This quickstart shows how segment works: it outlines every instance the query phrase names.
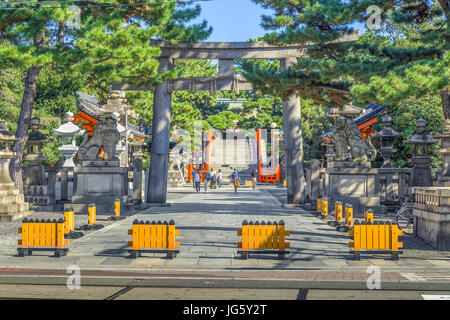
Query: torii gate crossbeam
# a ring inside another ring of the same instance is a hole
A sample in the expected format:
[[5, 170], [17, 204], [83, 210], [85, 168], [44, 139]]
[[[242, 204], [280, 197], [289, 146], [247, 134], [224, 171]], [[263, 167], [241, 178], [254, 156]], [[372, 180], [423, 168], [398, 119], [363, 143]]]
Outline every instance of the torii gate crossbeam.
[[[298, 58], [305, 57], [306, 51], [304, 46], [289, 45], [285, 46], [275, 46], [262, 42], [203, 42], [192, 44], [171, 44], [167, 42], [158, 40], [152, 40], [151, 45], [161, 47], [160, 61], [158, 72], [163, 73], [173, 69], [173, 59], [217, 59], [219, 63], [218, 78], [199, 78], [179, 79], [163, 82], [155, 88], [153, 114], [152, 146], [149, 183], [147, 187], [147, 203], [162, 204], [166, 203], [170, 130], [171, 102], [171, 93], [175, 90], [200, 90], [213, 91], [218, 90], [229, 91], [252, 90], [252, 85], [244, 80], [235, 77], [234, 70], [234, 60], [239, 59], [280, 59], [282, 69], [287, 69], [290, 65], [295, 64]], [[300, 204], [304, 202], [303, 148], [300, 97], [296, 94], [292, 94], [283, 104], [283, 125], [286, 157], [287, 200], [287, 204]], [[134, 85], [122, 84], [112, 86], [112, 90], [151, 90], [151, 87], [138, 87]], [[356, 41], [359, 35], [359, 31], [340, 39], [339, 42]]]

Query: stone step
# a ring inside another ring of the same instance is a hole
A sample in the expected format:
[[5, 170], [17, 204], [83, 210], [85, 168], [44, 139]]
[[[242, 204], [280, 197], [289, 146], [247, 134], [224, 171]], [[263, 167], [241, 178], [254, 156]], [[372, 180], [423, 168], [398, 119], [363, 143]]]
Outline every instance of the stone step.
[[9, 195], [16, 195], [20, 193], [18, 189], [13, 185], [10, 185], [0, 184], [0, 197], [1, 197]]
[[24, 202], [24, 198], [22, 194], [11, 194], [13, 195], [8, 195], [0, 196], [0, 204], [8, 204], [19, 203]]
[[0, 204], [0, 214], [12, 214], [21, 210], [18, 209], [20, 209], [19, 204], [15, 203], [10, 203], [6, 204]]
[[35, 212], [33, 211], [28, 210], [26, 211], [16, 212], [5, 214], [0, 213], [0, 222], [9, 222], [17, 220], [31, 215]]

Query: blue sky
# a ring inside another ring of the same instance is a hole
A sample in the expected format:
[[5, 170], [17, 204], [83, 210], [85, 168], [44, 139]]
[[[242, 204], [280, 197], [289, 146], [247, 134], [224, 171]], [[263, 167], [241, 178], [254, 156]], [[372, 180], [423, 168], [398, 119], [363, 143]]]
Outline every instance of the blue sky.
[[[250, 0], [211, 0], [213, 1], [199, 2], [202, 8], [201, 17], [194, 22], [199, 22], [205, 19], [208, 23], [214, 29], [212, 35], [204, 41], [222, 41], [226, 42], [239, 41], [245, 41], [263, 36], [267, 32], [260, 26], [262, 14], [271, 15], [272, 11], [263, 9], [260, 5], [257, 5]], [[363, 34], [364, 26], [360, 24], [355, 24], [354, 27], [360, 29]]]
[[255, 39], [264, 35], [265, 31], [260, 27], [261, 19], [261, 15], [266, 14], [270, 14], [271, 11], [267, 10], [249, 0], [214, 0], [207, 2], [200, 2], [202, 9], [200, 20], [206, 19], [213, 28], [213, 34], [205, 41], [246, 41], [251, 38]]

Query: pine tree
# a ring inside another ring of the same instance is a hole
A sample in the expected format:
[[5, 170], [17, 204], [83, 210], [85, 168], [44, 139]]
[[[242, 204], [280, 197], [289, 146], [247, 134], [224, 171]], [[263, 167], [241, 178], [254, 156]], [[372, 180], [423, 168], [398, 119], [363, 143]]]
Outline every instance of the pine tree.
[[[275, 0], [252, 0], [266, 8], [274, 9], [274, 16], [263, 16], [262, 26], [270, 32], [263, 39], [272, 44], [298, 44], [306, 46], [308, 57], [299, 59], [297, 64], [285, 71], [272, 67], [262, 67], [252, 62], [241, 62], [245, 77], [261, 92], [275, 95], [288, 96], [291, 91], [298, 91], [301, 97], [313, 99], [325, 105], [340, 106], [356, 97], [360, 103], [366, 103], [382, 90], [390, 90], [388, 82], [392, 91], [398, 90], [398, 86], [402, 87], [403, 94], [391, 98], [390, 102], [397, 102], [407, 98], [415, 90], [423, 90], [422, 83], [428, 83], [427, 89], [442, 92], [443, 107], [448, 110], [449, 60], [448, 46], [449, 42], [449, 8], [448, 1], [405, 0], [401, 1], [375, 1], [353, 0], [349, 1], [335, 0], [320, 1], [298, 0], [293, 1]], [[379, 6], [381, 18], [391, 17], [395, 23], [418, 26], [417, 38], [408, 46], [403, 46], [364, 35], [356, 42], [338, 43], [334, 41], [354, 31], [352, 25], [357, 22], [363, 23], [372, 21], [372, 13], [366, 9], [373, 5]], [[381, 83], [385, 77], [390, 77], [392, 81], [386, 80]], [[422, 78], [419, 83], [415, 78]], [[378, 95], [385, 97], [389, 95]]]
[[66, 1], [44, 2], [27, 2], [12, 0], [0, 9], [0, 70], [12, 67], [19, 67], [26, 71], [21, 108], [16, 135], [17, 140], [13, 147], [16, 156], [11, 160], [10, 173], [15, 183], [22, 191], [22, 180], [21, 163], [27, 137], [27, 133], [36, 96], [36, 91], [41, 70], [46, 66], [61, 68], [67, 72], [74, 71], [83, 72], [100, 97], [106, 98], [108, 87], [111, 83], [121, 81], [140, 84], [151, 81], [158, 82], [163, 75], [157, 75], [158, 62], [156, 58], [160, 53], [159, 48], [150, 46], [150, 39], [157, 37], [165, 40], [191, 42], [203, 39], [211, 33], [204, 22], [198, 25], [187, 26], [187, 22], [199, 15], [200, 10], [199, 6], [191, 7], [184, 4], [177, 7], [177, 2], [163, 2], [155, 0], [146, 0], [147, 5], [138, 5], [134, 0], [101, 0], [94, 3], [88, 1], [75, 3], [80, 9], [80, 29], [74, 28], [68, 24], [74, 12], [69, 9], [70, 2]]

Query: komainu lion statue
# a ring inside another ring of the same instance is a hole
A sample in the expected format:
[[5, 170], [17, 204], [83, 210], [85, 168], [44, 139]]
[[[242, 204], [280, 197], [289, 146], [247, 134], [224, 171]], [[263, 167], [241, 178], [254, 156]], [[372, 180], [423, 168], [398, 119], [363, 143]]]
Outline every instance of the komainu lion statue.
[[359, 130], [353, 121], [344, 117], [339, 117], [336, 121], [334, 131], [328, 134], [330, 138], [334, 141], [336, 148], [336, 161], [350, 161], [359, 162], [374, 161], [376, 156], [376, 150], [371, 141], [371, 137], [368, 137], [366, 141], [362, 136]]
[[113, 118], [107, 118], [99, 121], [94, 130], [92, 137], [89, 139], [87, 132], [82, 143], [80, 146], [77, 154], [79, 159], [83, 161], [92, 161], [99, 160], [99, 156], [102, 146], [104, 153], [104, 160], [109, 161], [117, 160], [116, 153], [116, 148], [117, 144], [120, 140], [120, 135], [117, 128], [117, 121]]

